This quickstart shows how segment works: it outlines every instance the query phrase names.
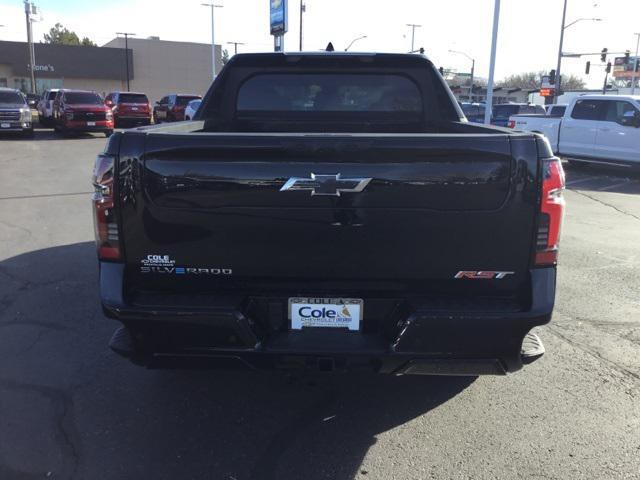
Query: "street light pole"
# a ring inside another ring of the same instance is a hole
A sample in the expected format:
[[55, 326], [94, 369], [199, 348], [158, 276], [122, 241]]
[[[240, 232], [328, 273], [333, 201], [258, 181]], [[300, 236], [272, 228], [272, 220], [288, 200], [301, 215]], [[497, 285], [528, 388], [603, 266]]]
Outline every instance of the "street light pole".
[[556, 104], [560, 93], [561, 77], [561, 63], [563, 55], [563, 49], [564, 31], [571, 26], [581, 21], [589, 20], [590, 21], [601, 21], [601, 18], [579, 18], [570, 23], [565, 25], [566, 19], [566, 13], [568, 0], [564, 0], [562, 20], [558, 53], [555, 82], [554, 83], [554, 94], [553, 103]]
[[125, 32], [116, 32], [116, 35], [123, 35], [125, 39], [125, 55], [126, 73], [127, 87], [127, 91], [130, 91], [130, 75], [129, 66], [128, 43], [128, 36], [133, 36], [137, 35], [135, 33]]
[[303, 18], [304, 14], [306, 11], [306, 7], [305, 0], [300, 0], [300, 10], [299, 31], [299, 51], [303, 51]]
[[469, 59], [472, 62], [470, 79], [469, 100], [471, 102], [473, 102], [472, 96], [473, 94], [473, 83], [474, 77], [475, 63], [475, 59], [471, 57], [471, 56], [464, 52], [455, 50], [449, 50], [450, 53], [454, 53], [462, 55]]
[[487, 94], [484, 119], [484, 124], [490, 124], [491, 120], [493, 97], [494, 78], [495, 68], [496, 52], [498, 32], [500, 9], [500, 0], [495, 0], [494, 9], [492, 40], [489, 75], [487, 87]]
[[562, 20], [558, 53], [556, 73], [554, 87], [554, 99], [553, 103], [556, 104], [560, 93], [560, 82], [561, 66], [563, 43], [566, 17], [567, 3], [568, 0], [564, 0]]
[[422, 26], [423, 25], [411, 24], [405, 24], [410, 27], [411, 27], [412, 31], [411, 36], [411, 47], [410, 52], [414, 52], [415, 28], [421, 28]]
[[635, 52], [634, 67], [633, 71], [632, 80], [631, 95], [634, 95], [637, 81], [638, 58], [639, 49], [640, 43], [640, 33], [634, 33], [637, 37], [636, 49]]
[[214, 14], [215, 8], [221, 8], [224, 6], [219, 4], [209, 3], [201, 3], [202, 6], [210, 7], [211, 11], [211, 35], [212, 41], [211, 39], [212, 47], [212, 72], [213, 80], [215, 80], [216, 74], [216, 58], [215, 45], [215, 41], [214, 26], [215, 28]]

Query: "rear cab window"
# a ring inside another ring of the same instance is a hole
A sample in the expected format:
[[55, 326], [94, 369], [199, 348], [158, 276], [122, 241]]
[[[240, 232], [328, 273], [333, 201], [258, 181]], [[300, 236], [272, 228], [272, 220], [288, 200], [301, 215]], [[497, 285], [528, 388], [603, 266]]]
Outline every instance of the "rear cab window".
[[412, 114], [421, 114], [423, 110], [422, 96], [418, 87], [413, 81], [401, 75], [389, 74], [336, 74], [332, 73], [302, 74], [258, 74], [248, 79], [239, 89], [236, 108], [239, 115], [243, 112], [386, 112], [402, 112]]
[[190, 101], [199, 99], [202, 97], [196, 96], [177, 96], [176, 99], [175, 104], [179, 106], [186, 106]]
[[149, 103], [148, 98], [145, 94], [127, 93], [120, 93], [118, 96], [118, 103], [146, 104]]
[[493, 107], [493, 117], [496, 119], [508, 119], [510, 116], [518, 114], [520, 110], [520, 105], [498, 105]]

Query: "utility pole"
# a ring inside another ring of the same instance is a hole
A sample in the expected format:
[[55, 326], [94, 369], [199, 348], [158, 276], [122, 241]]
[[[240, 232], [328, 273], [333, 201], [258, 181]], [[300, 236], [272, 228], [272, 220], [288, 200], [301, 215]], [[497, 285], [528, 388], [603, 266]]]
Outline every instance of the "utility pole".
[[125, 32], [116, 32], [116, 35], [123, 35], [125, 39], [125, 55], [126, 73], [127, 87], [127, 91], [130, 91], [130, 77], [129, 65], [128, 42], [128, 37], [131, 36], [135, 36], [136, 34], [135, 33]]
[[490, 124], [492, 111], [495, 64], [496, 58], [496, 51], [498, 32], [500, 9], [500, 0], [495, 0], [494, 9], [492, 40], [489, 75], [487, 87], [487, 94], [484, 121], [485, 124]]
[[554, 99], [553, 103], [556, 104], [560, 93], [560, 82], [562, 54], [565, 27], [567, 4], [567, 0], [564, 0], [561, 29], [557, 61], [556, 75], [555, 79], [554, 88]]
[[212, 41], [211, 39], [212, 47], [212, 72], [213, 80], [215, 80], [216, 74], [216, 60], [215, 43], [214, 28], [215, 24], [214, 19], [214, 14], [215, 8], [222, 8], [223, 5], [216, 4], [212, 3], [203, 3], [200, 5], [210, 7], [211, 11], [211, 35]]
[[37, 14], [37, 7], [30, 2], [30, 0], [24, 0], [25, 12], [26, 18], [27, 34], [29, 54], [30, 75], [31, 87], [30, 89], [31, 93], [36, 93], [35, 74], [35, 54], [32, 30], [32, 15]]
[[238, 45], [245, 45], [245, 43], [241, 42], [226, 42], [227, 44], [234, 45], [234, 55], [238, 53]]
[[635, 53], [634, 66], [632, 80], [631, 95], [634, 95], [637, 81], [638, 59], [639, 50], [640, 42], [640, 33], [635, 33], [637, 40]]
[[306, 7], [305, 0], [300, 0], [300, 11], [299, 32], [299, 51], [303, 51], [303, 18], [304, 14], [306, 11]]
[[413, 24], [405, 24], [408, 26], [412, 29], [411, 38], [411, 45], [410, 52], [413, 52], [414, 50], [415, 30], [417, 28], [421, 28], [422, 26], [423, 25]]

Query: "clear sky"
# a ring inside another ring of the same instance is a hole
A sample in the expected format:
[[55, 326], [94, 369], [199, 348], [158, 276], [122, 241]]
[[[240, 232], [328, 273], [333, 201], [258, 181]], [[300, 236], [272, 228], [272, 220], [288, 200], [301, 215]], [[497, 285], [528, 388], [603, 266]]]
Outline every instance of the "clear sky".
[[[476, 75], [487, 77], [488, 72], [494, 0], [305, 0], [307, 7], [304, 17], [304, 50], [320, 50], [331, 40], [337, 49], [343, 49], [354, 38], [363, 35], [368, 37], [357, 42], [350, 50], [403, 52], [409, 50], [411, 37], [407, 23], [420, 24], [415, 37], [415, 47], [424, 47], [428, 56], [439, 66], [468, 72], [471, 64], [465, 57], [449, 53], [450, 49], [465, 51], [476, 60]], [[200, 5], [205, 0], [35, 0], [43, 15], [43, 21], [35, 25], [35, 37], [37, 41], [57, 21], [101, 45], [113, 38], [116, 31], [134, 32], [140, 37], [155, 35], [163, 39], [210, 43], [210, 10]], [[563, 0], [502, 0], [496, 71], [497, 79], [514, 73], [555, 69]], [[640, 32], [640, 0], [569, 0], [567, 23], [579, 18], [602, 18], [600, 22], [582, 21], [568, 28], [565, 37], [565, 52], [598, 52], [605, 46], [611, 51], [635, 50], [636, 41], [635, 32]], [[216, 0], [223, 8], [216, 9], [216, 41], [233, 53], [233, 46], [224, 42], [243, 42], [238, 51], [271, 51], [274, 45], [269, 32], [269, 0]], [[21, 0], [0, 0], [0, 40], [26, 40], [25, 19]], [[584, 75], [585, 59], [564, 59], [562, 71], [582, 76], [591, 87], [601, 87], [604, 75], [602, 67], [592, 66], [590, 76]], [[289, 0], [289, 31], [285, 38], [285, 50], [298, 50], [299, 0]], [[599, 64], [599, 58], [591, 57], [592, 64]]]

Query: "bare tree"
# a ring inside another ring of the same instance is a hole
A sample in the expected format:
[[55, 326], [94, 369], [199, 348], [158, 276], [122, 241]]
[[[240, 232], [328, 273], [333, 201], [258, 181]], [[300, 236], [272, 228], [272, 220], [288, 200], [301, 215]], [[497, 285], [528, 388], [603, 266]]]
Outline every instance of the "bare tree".
[[[512, 75], [505, 78], [498, 82], [496, 86], [510, 88], [520, 88], [530, 90], [540, 88], [542, 76], [548, 74], [542, 70], [541, 72], [528, 72]], [[565, 90], [577, 90], [584, 89], [586, 85], [582, 79], [573, 75], [563, 75], [562, 84], [562, 88]]]

